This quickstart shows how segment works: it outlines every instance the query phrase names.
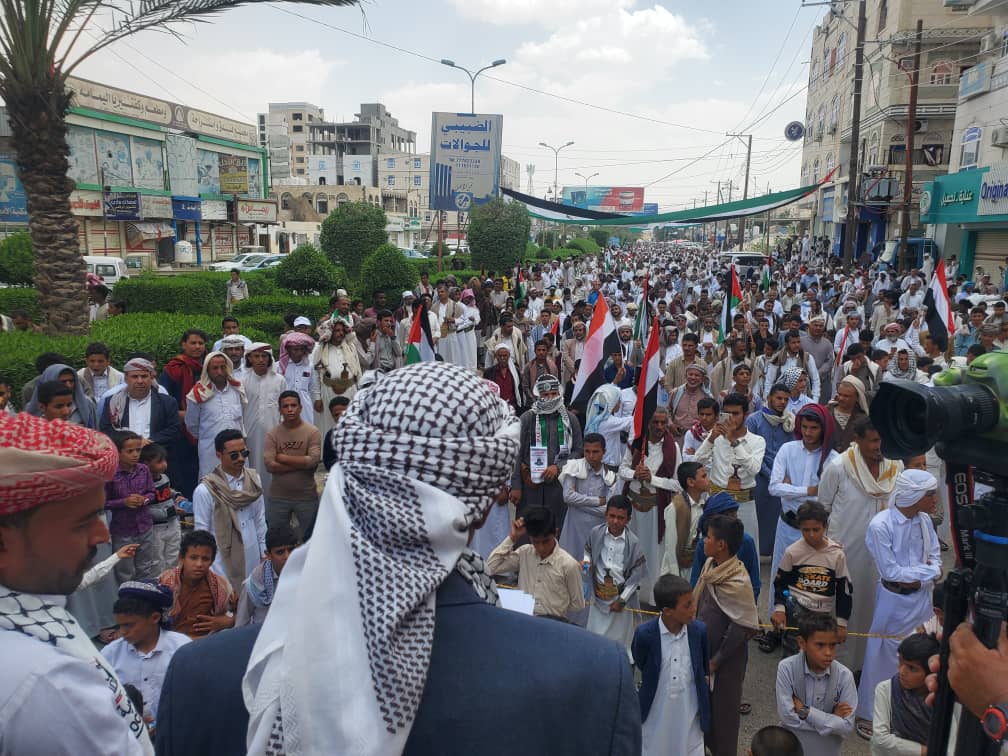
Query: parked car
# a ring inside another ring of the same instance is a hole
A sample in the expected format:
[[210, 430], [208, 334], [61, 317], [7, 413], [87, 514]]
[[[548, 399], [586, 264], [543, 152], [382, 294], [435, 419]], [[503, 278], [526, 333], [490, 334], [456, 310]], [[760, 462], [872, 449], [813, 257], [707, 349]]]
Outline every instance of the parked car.
[[211, 264], [208, 269], [217, 272], [224, 272], [233, 270], [244, 271], [250, 270], [263, 261], [268, 255], [261, 253], [244, 253], [236, 256], [226, 261], [222, 261]]
[[400, 248], [400, 250], [406, 258], [411, 259], [428, 259], [428, 255], [421, 252], [417, 250], [405, 248]]
[[250, 271], [251, 270], [262, 270], [275, 267], [285, 258], [285, 255], [281, 255], [272, 255], [266, 256], [263, 260], [256, 264], [249, 267], [245, 267], [244, 270]]
[[111, 289], [119, 280], [131, 277], [126, 263], [122, 258], [115, 256], [94, 256], [84, 255], [87, 272], [101, 277], [106, 285]]

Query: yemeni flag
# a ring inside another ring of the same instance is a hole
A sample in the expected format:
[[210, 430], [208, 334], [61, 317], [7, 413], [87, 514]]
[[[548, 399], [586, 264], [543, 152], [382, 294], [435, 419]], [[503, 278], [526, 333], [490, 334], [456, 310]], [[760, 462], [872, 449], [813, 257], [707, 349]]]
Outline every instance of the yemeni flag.
[[559, 347], [559, 336], [560, 316], [556, 315], [551, 326], [550, 331], [553, 336], [554, 341], [553, 342], [555, 347]]
[[571, 406], [585, 408], [592, 395], [598, 387], [606, 383], [604, 376], [604, 367], [607, 360], [613, 354], [620, 351], [619, 339], [613, 318], [604, 297], [600, 296], [597, 301], [586, 339], [572, 394]]
[[727, 334], [730, 333], [732, 326], [732, 319], [741, 301], [741, 290], [735, 265], [733, 262], [730, 269], [730, 282], [728, 290], [724, 292], [723, 304], [720, 327], [719, 344], [725, 340]]
[[638, 302], [638, 307], [633, 328], [633, 339], [643, 344], [649, 341], [649, 327], [651, 324], [649, 300], [648, 297], [649, 292], [648, 275], [646, 272], [643, 281], [642, 292]]
[[660, 352], [659, 347], [660, 331], [656, 315], [652, 323], [637, 388], [637, 399], [634, 411], [634, 438], [643, 438], [647, 426], [656, 408], [659, 382], [662, 375], [660, 364]]
[[426, 305], [421, 304], [414, 316], [405, 353], [405, 364], [412, 364], [424, 361], [434, 361], [436, 358]]
[[949, 337], [955, 333], [955, 324], [952, 307], [949, 298], [944, 264], [942, 260], [935, 260], [935, 269], [922, 303], [927, 309], [925, 320], [931, 337], [943, 352], [947, 350]]
[[523, 272], [519, 265], [516, 278], [516, 289], [515, 300], [516, 304], [521, 301], [525, 301], [526, 291], [525, 280]]

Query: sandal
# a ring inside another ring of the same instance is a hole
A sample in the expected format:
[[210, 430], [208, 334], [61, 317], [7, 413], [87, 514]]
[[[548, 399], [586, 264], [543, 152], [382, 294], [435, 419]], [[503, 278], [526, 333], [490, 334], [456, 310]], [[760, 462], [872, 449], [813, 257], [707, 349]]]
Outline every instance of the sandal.
[[781, 642], [780, 633], [774, 631], [764, 633], [757, 637], [757, 644], [761, 652], [768, 654], [772, 653], [780, 646]]
[[744, 702], [739, 705], [739, 711], [740, 715], [746, 716], [751, 714], [752, 708], [750, 703]]
[[856, 726], [856, 730], [859, 736], [866, 740], [871, 740], [873, 733], [873, 722], [867, 719], [857, 718], [855, 722]]

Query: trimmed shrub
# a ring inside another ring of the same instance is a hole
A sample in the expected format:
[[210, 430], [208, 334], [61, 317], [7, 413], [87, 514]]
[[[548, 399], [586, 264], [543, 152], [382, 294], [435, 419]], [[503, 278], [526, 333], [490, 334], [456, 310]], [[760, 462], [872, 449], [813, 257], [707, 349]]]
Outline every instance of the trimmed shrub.
[[373, 292], [377, 290], [385, 291], [387, 304], [399, 301], [401, 293], [405, 290], [415, 288], [420, 279], [416, 270], [398, 248], [391, 244], [383, 244], [368, 256], [361, 266], [357, 289], [357, 294], [367, 302], [371, 302]]
[[303, 244], [292, 251], [276, 268], [276, 281], [282, 287], [301, 294], [315, 293], [328, 295], [337, 288], [342, 273], [315, 245]]
[[321, 316], [329, 313], [328, 302], [328, 297], [316, 296], [296, 296], [284, 294], [278, 294], [270, 296], [246, 299], [236, 303], [231, 312], [243, 325], [242, 330], [244, 334], [245, 317], [257, 318], [265, 316], [269, 316], [282, 319], [285, 314], [291, 312], [309, 317], [315, 324]]
[[505, 202], [498, 197], [484, 204], [473, 208], [470, 214], [470, 225], [468, 233], [472, 264], [481, 267], [497, 266], [509, 269], [519, 263], [526, 248], [530, 227], [530, 221], [526, 209], [519, 203]]
[[33, 279], [34, 255], [31, 239], [28, 232], [18, 232], [6, 237], [0, 244], [0, 282], [12, 285], [30, 285]]
[[576, 238], [571, 240], [564, 246], [567, 248], [577, 250], [584, 254], [597, 254], [600, 250], [598, 245], [592, 238]]
[[[206, 271], [164, 276], [153, 273], [146, 273], [120, 281], [114, 288], [113, 299], [125, 302], [127, 306], [127, 313], [154, 312], [186, 312], [204, 314], [220, 314], [224, 312], [227, 284], [230, 279], [230, 273]], [[276, 291], [276, 285], [268, 274], [257, 272], [241, 274], [248, 285], [250, 297], [270, 296]]]
[[0, 313], [7, 315], [18, 309], [24, 309], [31, 315], [34, 320], [38, 321], [41, 314], [38, 303], [38, 294], [34, 288], [24, 287], [12, 287], [8, 288], [0, 288]]
[[389, 239], [386, 231], [387, 219], [383, 210], [364, 202], [350, 202], [339, 205], [323, 222], [318, 245], [334, 264], [343, 266], [351, 278], [356, 278], [366, 257]]
[[43, 334], [26, 332], [0, 333], [0, 374], [9, 382], [11, 389], [11, 402], [18, 409], [22, 408], [21, 387], [36, 376], [34, 361], [43, 352], [56, 352], [66, 357], [73, 368], [81, 368], [84, 363], [84, 351], [88, 343], [94, 340], [88, 336], [69, 336], [52, 338]]

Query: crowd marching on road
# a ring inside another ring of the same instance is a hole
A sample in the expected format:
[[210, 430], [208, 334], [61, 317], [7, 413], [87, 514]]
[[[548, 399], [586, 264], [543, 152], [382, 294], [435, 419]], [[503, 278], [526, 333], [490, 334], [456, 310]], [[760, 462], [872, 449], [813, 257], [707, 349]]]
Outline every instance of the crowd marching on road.
[[[243, 337], [238, 318], [225, 316], [219, 337], [192, 328], [179, 335], [179, 354], [163, 365], [141, 350], [113, 367], [105, 344], [89, 344], [79, 372], [59, 354], [40, 355], [38, 378], [0, 390], [0, 754], [543, 754], [840, 754], [847, 738], [864, 738], [873, 754], [926, 754], [930, 711], [925, 680], [940, 626], [943, 560], [950, 539], [943, 462], [936, 454], [888, 460], [868, 408], [884, 382], [931, 384], [933, 374], [1008, 346], [1003, 287], [985, 282], [980, 291], [947, 260], [903, 272], [877, 264], [851, 268], [800, 238], [783, 244], [761, 265], [739, 269], [714, 249], [652, 242], [461, 282], [449, 276], [357, 314], [341, 289], [319, 323], [293, 312], [277, 346]], [[956, 647], [987, 698], [970, 697], [970, 709], [1008, 703], [1008, 660], [957, 633]], [[739, 732], [754, 706], [744, 685], [752, 649], [776, 655], [775, 716], [743, 743]], [[16, 415], [7, 398], [21, 392], [24, 411]], [[528, 614], [496, 608], [524, 604]]]

